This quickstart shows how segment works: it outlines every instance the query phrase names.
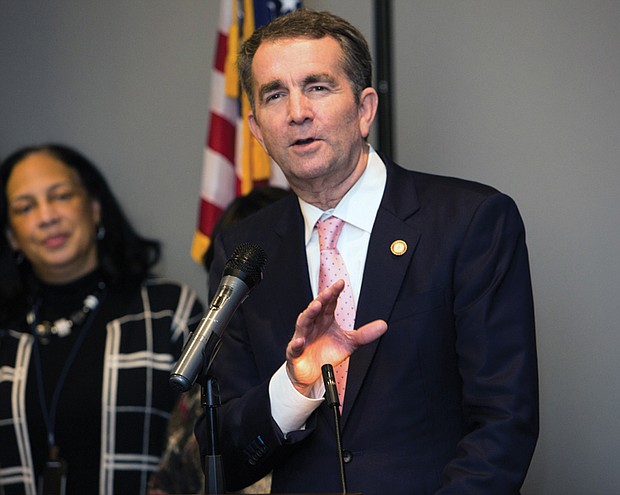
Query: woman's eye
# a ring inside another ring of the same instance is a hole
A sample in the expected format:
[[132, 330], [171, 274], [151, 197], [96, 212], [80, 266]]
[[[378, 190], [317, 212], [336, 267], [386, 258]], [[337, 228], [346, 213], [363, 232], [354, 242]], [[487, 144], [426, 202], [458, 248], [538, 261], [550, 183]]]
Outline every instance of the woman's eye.
[[73, 192], [67, 191], [68, 192], [63, 192], [57, 193], [52, 196], [52, 200], [62, 201], [66, 201], [70, 200], [73, 196]]
[[32, 204], [26, 204], [24, 205], [17, 205], [12, 207], [11, 210], [14, 216], [15, 215], [22, 215], [27, 213], [32, 210], [33, 206]]

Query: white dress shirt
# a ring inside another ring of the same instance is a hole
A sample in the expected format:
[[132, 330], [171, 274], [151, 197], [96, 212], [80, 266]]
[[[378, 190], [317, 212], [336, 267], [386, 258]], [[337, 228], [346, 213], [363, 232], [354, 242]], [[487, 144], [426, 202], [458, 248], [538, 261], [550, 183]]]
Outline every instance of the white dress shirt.
[[[309, 274], [313, 295], [317, 296], [320, 261], [320, 251], [317, 231], [315, 227], [318, 220], [333, 215], [345, 221], [337, 245], [346, 265], [352, 287], [356, 306], [360, 293], [363, 273], [371, 232], [386, 184], [386, 168], [374, 149], [370, 147], [367, 167], [359, 179], [333, 210], [324, 211], [299, 199], [305, 226], [305, 239]], [[307, 398], [296, 390], [288, 377], [284, 363], [272, 377], [269, 388], [272, 416], [285, 436], [291, 431], [302, 429], [308, 417], [323, 402], [324, 388], [322, 379], [316, 381], [311, 398]]]

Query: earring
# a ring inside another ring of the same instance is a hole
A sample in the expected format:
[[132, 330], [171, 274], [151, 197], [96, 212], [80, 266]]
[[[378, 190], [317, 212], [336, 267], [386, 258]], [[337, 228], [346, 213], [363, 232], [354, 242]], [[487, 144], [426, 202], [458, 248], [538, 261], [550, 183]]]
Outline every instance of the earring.
[[17, 265], [21, 265], [25, 259], [22, 251], [14, 251], [14, 260], [16, 264]]
[[106, 231], [104, 226], [101, 223], [98, 227], [96, 235], [97, 240], [101, 241], [102, 240], [105, 238]]

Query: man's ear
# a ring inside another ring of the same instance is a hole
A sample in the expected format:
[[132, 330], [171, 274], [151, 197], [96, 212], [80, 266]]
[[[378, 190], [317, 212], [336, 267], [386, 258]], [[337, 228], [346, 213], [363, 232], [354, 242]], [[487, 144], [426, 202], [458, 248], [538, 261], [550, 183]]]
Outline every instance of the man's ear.
[[260, 127], [253, 113], [248, 113], [248, 123], [251, 131], [254, 136], [266, 152], [264, 144]]
[[367, 138], [370, 133], [370, 129], [376, 114], [378, 106], [378, 95], [375, 89], [371, 87], [368, 87], [363, 90], [360, 95], [359, 112], [359, 119], [360, 131], [363, 138]]

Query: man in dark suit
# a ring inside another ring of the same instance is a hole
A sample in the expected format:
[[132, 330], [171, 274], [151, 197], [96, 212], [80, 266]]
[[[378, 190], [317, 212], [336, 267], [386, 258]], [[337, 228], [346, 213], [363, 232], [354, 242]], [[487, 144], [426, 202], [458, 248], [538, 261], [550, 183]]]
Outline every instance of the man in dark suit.
[[[532, 295], [524, 230], [516, 205], [509, 197], [485, 185], [405, 170], [371, 148], [366, 141], [379, 100], [371, 84], [371, 58], [364, 38], [351, 24], [331, 14], [297, 10], [258, 30], [243, 46], [238, 64], [242, 81], [251, 101], [250, 125], [255, 136], [283, 171], [296, 195], [280, 201], [219, 235], [211, 274], [219, 274], [232, 251], [242, 242], [258, 243], [269, 255], [263, 279], [232, 319], [212, 369], [221, 386], [220, 435], [228, 489], [239, 489], [272, 471], [272, 492], [337, 492], [340, 488], [333, 416], [323, 398], [322, 364], [349, 362], [342, 414], [342, 443], [348, 489], [369, 495], [452, 494], [518, 494], [529, 465], [538, 434], [537, 372]], [[355, 330], [342, 329], [334, 315], [343, 280], [319, 292], [319, 245], [315, 223], [332, 215], [345, 221], [337, 246], [345, 263], [356, 303]], [[195, 429], [202, 444], [207, 443], [204, 420]], [[209, 284], [213, 295], [219, 281], [216, 275]]]

